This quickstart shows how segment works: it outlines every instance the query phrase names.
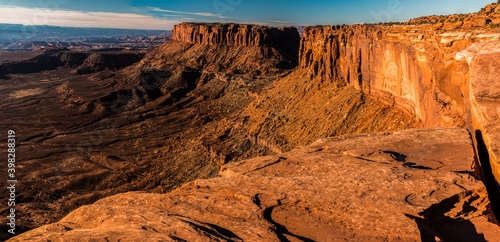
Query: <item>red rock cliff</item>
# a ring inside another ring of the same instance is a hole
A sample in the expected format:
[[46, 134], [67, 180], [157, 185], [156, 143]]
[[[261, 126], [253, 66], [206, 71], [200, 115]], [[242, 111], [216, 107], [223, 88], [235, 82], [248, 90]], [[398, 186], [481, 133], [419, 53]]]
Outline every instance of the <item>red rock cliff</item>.
[[296, 28], [291, 27], [283, 28], [272, 28], [254, 25], [191, 23], [182, 23], [175, 26], [172, 32], [172, 40], [167, 42], [159, 48], [149, 53], [142, 62], [143, 70], [153, 69], [168, 72], [170, 67], [178, 65], [192, 69], [219, 72], [259, 75], [276, 75], [295, 68], [298, 62], [298, 51], [300, 43], [300, 37]]
[[500, 76], [500, 49], [497, 43], [500, 36], [496, 30], [471, 31], [467, 29], [455, 29], [451, 31], [441, 25], [437, 28], [432, 23], [422, 25], [397, 25], [393, 26], [369, 25], [309, 27], [305, 29], [304, 37], [301, 42], [299, 62], [300, 69], [306, 70], [310, 77], [343, 85], [350, 85], [383, 101], [399, 106], [419, 119], [423, 127], [449, 126], [460, 127], [467, 127], [475, 137], [482, 164], [486, 171], [491, 162], [491, 172], [500, 182], [500, 150], [498, 143], [500, 139], [500, 106], [498, 77]]
[[296, 28], [292, 27], [272, 28], [264, 26], [252, 25], [228, 24], [214, 23], [210, 24], [202, 23], [182, 23], [175, 26], [172, 32], [172, 39], [179, 41], [196, 44], [215, 45], [251, 46], [279, 46], [288, 45], [290, 41], [297, 42], [299, 41], [300, 37]]
[[[461, 115], [463, 111], [463, 107], [459, 105], [448, 105], [456, 102], [460, 102], [462, 90], [462, 75], [466, 72], [453, 76], [454, 71], [443, 73], [445, 66], [452, 63], [443, 63], [454, 59], [451, 55], [454, 49], [458, 50], [469, 43], [468, 39], [456, 40], [450, 45], [447, 37], [437, 35], [426, 35], [412, 32], [410, 28], [398, 27], [364, 26], [333, 26], [306, 28], [300, 51], [300, 67], [308, 70], [310, 76], [320, 78], [324, 81], [336, 82], [340, 85], [350, 85], [387, 101], [394, 102], [419, 118], [425, 126], [465, 126], [465, 120]], [[450, 89], [450, 84], [456, 85]]]

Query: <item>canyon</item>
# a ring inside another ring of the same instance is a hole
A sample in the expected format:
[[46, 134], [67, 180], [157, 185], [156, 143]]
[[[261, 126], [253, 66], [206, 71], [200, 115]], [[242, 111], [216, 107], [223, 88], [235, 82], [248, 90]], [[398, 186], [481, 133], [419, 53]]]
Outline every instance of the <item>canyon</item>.
[[118, 48], [137, 49], [149, 49], [158, 47], [170, 38], [171, 31], [151, 30], [138, 30], [99, 28], [78, 28], [70, 27], [30, 25], [8, 24], [0, 23], [0, 30], [2, 34], [0, 37], [0, 62], [1, 60], [2, 52], [19, 54], [21, 55], [30, 52], [53, 47], [63, 47], [78, 50], [93, 50]]
[[498, 60], [498, 33], [481, 31], [477, 34], [458, 29], [452, 32], [444, 30], [425, 35], [419, 30], [420, 26], [409, 25], [394, 27], [360, 26], [307, 28], [301, 47], [301, 67], [307, 69], [311, 78], [319, 78], [323, 81], [335, 81], [342, 85], [348, 85], [369, 94], [382, 102], [396, 105], [418, 120], [419, 127], [466, 127], [472, 134], [478, 156], [482, 159], [483, 171], [483, 178], [489, 181], [493, 190], [498, 194], [500, 171], [499, 150], [495, 140], [499, 138], [498, 127], [498, 97], [496, 79], [499, 73], [495, 70]]
[[[185, 23], [175, 26], [171, 40], [151, 51], [134, 53], [134, 60], [116, 66], [110, 53], [83, 53], [61, 49], [49, 50], [32, 59], [0, 65], [2, 81], [13, 85], [0, 91], [10, 95], [2, 109], [18, 110], [17, 117], [4, 120], [0, 127], [14, 127], [33, 136], [21, 139], [18, 152], [28, 154], [22, 159], [21, 200], [24, 212], [20, 217], [32, 217], [23, 226], [29, 231], [11, 239], [15, 241], [121, 240], [198, 241], [498, 241], [500, 230], [495, 217], [500, 215], [500, 173], [498, 67], [500, 59], [498, 4], [490, 4], [477, 14], [423, 17], [403, 23], [305, 27], [302, 39], [294, 27], [274, 28], [253, 25]], [[52, 68], [29, 73], [14, 71], [16, 66], [39, 65], [45, 61], [60, 63]], [[47, 81], [26, 83], [25, 79], [41, 75]], [[35, 106], [50, 107], [58, 111], [33, 112]], [[38, 122], [33, 128], [25, 126], [35, 117]], [[45, 190], [39, 182], [54, 189]], [[20, 92], [29, 87], [32, 93]]]

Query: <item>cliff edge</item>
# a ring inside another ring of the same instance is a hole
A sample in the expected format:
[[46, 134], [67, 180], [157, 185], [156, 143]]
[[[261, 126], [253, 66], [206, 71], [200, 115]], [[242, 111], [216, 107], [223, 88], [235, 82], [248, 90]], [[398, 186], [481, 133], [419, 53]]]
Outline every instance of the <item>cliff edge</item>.
[[490, 180], [490, 195], [498, 197], [500, 174], [500, 155], [497, 142], [500, 133], [498, 129], [499, 121], [498, 83], [500, 56], [498, 41], [500, 34], [489, 26], [472, 30], [457, 25], [451, 30], [447, 27], [454, 23], [444, 23], [437, 30], [435, 24], [414, 24], [410, 23], [390, 26], [382, 25], [325, 26], [307, 27], [301, 43], [299, 67], [302, 71], [306, 71], [311, 79], [334, 83], [338, 86], [351, 86], [382, 102], [399, 107], [409, 115], [416, 117], [421, 127], [458, 127], [467, 128], [473, 136], [482, 169], [477, 170], [483, 173], [484, 180]]
[[74, 240], [119, 241], [155, 240], [178, 241], [408, 241], [418, 241], [439, 238], [445, 241], [493, 241], [500, 236], [500, 230], [488, 221], [488, 199], [483, 184], [471, 175], [474, 158], [473, 146], [467, 131], [453, 128], [439, 128], [361, 135], [342, 136], [319, 140], [311, 145], [276, 156], [261, 157], [227, 165], [220, 170], [222, 177], [191, 182], [168, 194], [153, 194], [133, 192], [116, 195], [77, 209], [57, 223], [41, 227], [14, 238], [9, 241], [70, 241]]
[[180, 66], [200, 71], [221, 72], [232, 74], [247, 74], [255, 76], [279, 75], [291, 70], [298, 65], [298, 51], [300, 43], [300, 37], [296, 28], [273, 28], [255, 25], [188, 23], [182, 23], [175, 26], [172, 32], [172, 40], [167, 42], [159, 48], [148, 54], [144, 59], [140, 67], [142, 71], [154, 70], [159, 71], [169, 71]]

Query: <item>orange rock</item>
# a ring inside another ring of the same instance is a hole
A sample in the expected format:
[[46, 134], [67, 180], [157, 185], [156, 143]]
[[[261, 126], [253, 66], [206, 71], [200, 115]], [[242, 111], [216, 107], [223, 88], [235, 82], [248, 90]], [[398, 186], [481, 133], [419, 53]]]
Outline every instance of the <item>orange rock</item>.
[[496, 204], [500, 203], [500, 198], [498, 192], [498, 181], [500, 181], [500, 146], [499, 142], [500, 138], [500, 83], [498, 79], [500, 75], [499, 67], [500, 55], [500, 45], [496, 42], [479, 43], [472, 46], [462, 53], [463, 58], [469, 62], [470, 70], [470, 102], [469, 111], [471, 114], [471, 126], [478, 148], [483, 167], [484, 178], [490, 189], [496, 189], [496, 195], [494, 199]]
[[201, 23], [182, 23], [175, 26], [172, 32], [172, 39], [175, 40], [194, 44], [217, 45], [248, 46], [286, 46], [291, 42], [298, 42], [300, 39], [299, 33], [295, 27], [272, 28], [264, 26], [254, 25], [227, 24], [215, 23], [211, 24]]
[[221, 72], [230, 74], [271, 75], [277, 75], [296, 67], [298, 59], [298, 50], [300, 42], [300, 37], [296, 29], [292, 27], [282, 28], [272, 28], [254, 25], [224, 24], [217, 23], [211, 24], [189, 23], [182, 23], [175, 26], [172, 32], [172, 40], [146, 55], [140, 67], [142, 71], [147, 70], [175, 71], [179, 66], [200, 71]]
[[[350, 85], [386, 103], [397, 105], [409, 114], [418, 117], [424, 127], [439, 127], [443, 126], [468, 128], [472, 134], [481, 130], [490, 158], [487, 162], [492, 164], [492, 172], [496, 175], [496, 180], [500, 182], [500, 165], [497, 144], [498, 108], [500, 104], [496, 102], [498, 89], [498, 69], [500, 61], [498, 42], [499, 34], [494, 31], [483, 31], [473, 32], [463, 29], [452, 31], [445, 30], [447, 25], [443, 25], [437, 30], [426, 32], [427, 25], [395, 25], [391, 26], [369, 25], [355, 25], [353, 26], [327, 26], [306, 28], [300, 50], [300, 68], [308, 72], [311, 78], [315, 78], [340, 85]], [[470, 18], [479, 16], [474, 14]], [[499, 5], [494, 5], [496, 10]]]
[[[129, 241], [159, 240], [214, 241], [267, 241], [290, 240], [336, 241], [340, 240], [359, 241], [419, 241], [423, 238], [461, 238], [473, 240], [498, 235], [499, 229], [487, 221], [484, 216], [487, 212], [488, 200], [482, 184], [471, 175], [474, 153], [469, 135], [465, 130], [449, 128], [439, 128], [364, 135], [343, 136], [319, 140], [311, 145], [277, 156], [261, 157], [225, 166], [221, 172], [222, 177], [191, 182], [168, 194], [153, 194], [133, 192], [116, 195], [77, 209], [57, 223], [41, 227], [16, 237], [10, 241], [124, 240]], [[470, 224], [483, 234], [471, 233]]]

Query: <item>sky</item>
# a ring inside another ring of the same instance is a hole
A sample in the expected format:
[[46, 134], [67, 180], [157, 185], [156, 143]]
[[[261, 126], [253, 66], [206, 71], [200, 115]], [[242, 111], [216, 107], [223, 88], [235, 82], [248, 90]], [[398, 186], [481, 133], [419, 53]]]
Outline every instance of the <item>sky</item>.
[[176, 24], [183, 22], [219, 22], [248, 23], [272, 26], [292, 26], [325, 25], [405, 21], [420, 16], [475, 12], [493, 0], [360, 0], [348, 1], [326, 0], [82, 0], [0, 0], [0, 23], [31, 25], [48, 25], [74, 27], [90, 27], [113, 28], [170, 30]]

